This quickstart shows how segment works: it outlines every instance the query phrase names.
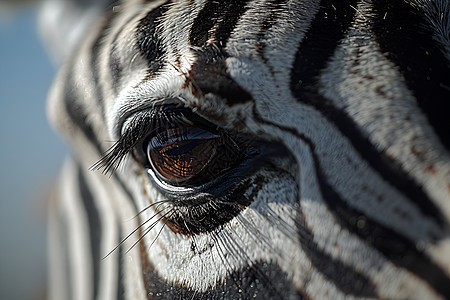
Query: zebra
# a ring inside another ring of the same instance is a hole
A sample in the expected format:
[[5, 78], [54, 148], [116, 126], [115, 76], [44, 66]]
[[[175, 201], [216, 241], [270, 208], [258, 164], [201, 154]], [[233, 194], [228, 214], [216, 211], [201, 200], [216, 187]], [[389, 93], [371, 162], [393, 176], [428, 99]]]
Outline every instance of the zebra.
[[[434, 299], [450, 298], [450, 163], [449, 151], [450, 49], [450, 2], [443, 0], [351, 0], [347, 1], [315, 0], [127, 0], [119, 1], [50, 1], [43, 11], [43, 31], [62, 64], [49, 93], [48, 114], [51, 122], [73, 151], [65, 163], [49, 211], [50, 298], [55, 299], [341, 299], [345, 298]], [[51, 15], [56, 4], [62, 14]]]

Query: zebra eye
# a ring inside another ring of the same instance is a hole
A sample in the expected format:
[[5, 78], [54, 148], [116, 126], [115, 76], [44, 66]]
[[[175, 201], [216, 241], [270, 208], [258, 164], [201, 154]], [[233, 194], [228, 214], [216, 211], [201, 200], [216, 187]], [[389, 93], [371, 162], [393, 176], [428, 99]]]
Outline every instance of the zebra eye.
[[150, 138], [147, 144], [146, 154], [152, 168], [161, 179], [174, 186], [190, 186], [201, 185], [222, 174], [239, 162], [242, 155], [237, 145], [228, 137], [222, 134], [216, 134], [204, 129], [191, 127], [168, 129]]

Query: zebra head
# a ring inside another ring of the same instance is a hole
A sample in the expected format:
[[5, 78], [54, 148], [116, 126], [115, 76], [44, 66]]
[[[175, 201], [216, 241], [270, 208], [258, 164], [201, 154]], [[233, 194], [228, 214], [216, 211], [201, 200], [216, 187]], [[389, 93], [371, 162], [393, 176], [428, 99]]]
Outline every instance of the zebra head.
[[144, 1], [113, 2], [82, 31], [53, 85], [48, 106], [50, 120], [72, 148], [74, 158], [64, 166], [59, 195], [50, 218], [53, 296], [59, 300], [72, 293], [81, 299], [207, 298], [334, 298], [356, 297], [440, 299], [450, 296], [450, 167], [448, 129], [450, 89], [448, 22], [449, 8], [445, 1], [314, 1], [310, 0]]

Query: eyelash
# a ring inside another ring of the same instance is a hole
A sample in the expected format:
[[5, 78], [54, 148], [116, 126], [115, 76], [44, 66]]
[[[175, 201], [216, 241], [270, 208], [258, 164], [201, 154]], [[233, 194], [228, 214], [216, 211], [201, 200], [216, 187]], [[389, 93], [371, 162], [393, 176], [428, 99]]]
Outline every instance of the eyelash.
[[132, 150], [137, 144], [147, 136], [160, 130], [162, 130], [168, 126], [172, 126], [176, 123], [164, 114], [160, 108], [151, 112], [142, 112], [137, 114], [130, 120], [126, 130], [121, 136], [105, 153], [102, 158], [90, 168], [94, 170], [101, 170], [103, 174], [108, 174], [112, 175], [119, 167], [123, 160]]
[[195, 122], [190, 119], [194, 118], [201, 123], [205, 123], [206, 121], [192, 113], [189, 109], [172, 105], [160, 106], [150, 111], [137, 113], [128, 123], [125, 131], [121, 136], [105, 153], [102, 158], [91, 167], [91, 170], [101, 170], [103, 174], [108, 174], [112, 175], [119, 167], [124, 159], [140, 142], [149, 137], [165, 131], [171, 128], [182, 127]]

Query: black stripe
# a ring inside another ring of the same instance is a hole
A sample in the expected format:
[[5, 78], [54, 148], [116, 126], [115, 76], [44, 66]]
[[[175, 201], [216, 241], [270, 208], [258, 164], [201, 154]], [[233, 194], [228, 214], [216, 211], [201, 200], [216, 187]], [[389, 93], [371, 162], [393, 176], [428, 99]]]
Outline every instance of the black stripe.
[[302, 248], [311, 261], [312, 265], [321, 273], [327, 277], [335, 286], [345, 294], [360, 297], [376, 298], [377, 294], [374, 283], [366, 276], [332, 257], [321, 250], [318, 244], [313, 241], [313, 233], [309, 230], [305, 220], [301, 219], [297, 225], [301, 248]]
[[[225, 61], [228, 55], [224, 50], [231, 35], [239, 19], [247, 10], [246, 5], [249, 0], [229, 0], [227, 1], [210, 1], [206, 3], [203, 9], [199, 12], [192, 25], [189, 38], [191, 45], [202, 48], [200, 49], [195, 49], [197, 58], [190, 71], [185, 86], [192, 82], [192, 93], [198, 97], [203, 97], [206, 93], [211, 93], [224, 99], [228, 105], [232, 105], [251, 101], [251, 95], [232, 79], [228, 72]], [[205, 44], [211, 36], [215, 36], [215, 41], [214, 46]]]
[[[124, 272], [124, 265], [125, 261], [124, 260], [125, 255], [122, 244], [120, 245], [117, 250], [118, 252], [117, 257], [118, 263], [117, 294], [117, 300], [121, 300], [125, 299], [125, 282], [126, 278]], [[118, 226], [118, 241], [122, 240], [122, 230], [119, 224]]]
[[[90, 56], [92, 77], [94, 82], [95, 88], [96, 102], [101, 112], [102, 116], [105, 116], [104, 112], [103, 89], [103, 84], [100, 79], [100, 68], [101, 51], [104, 45], [104, 40], [109, 32], [111, 24], [113, 20], [117, 13], [113, 13], [113, 9], [107, 10], [106, 9], [103, 11], [109, 11], [109, 13], [105, 15], [101, 23], [101, 28], [91, 48]], [[111, 7], [119, 1], [112, 1]]]
[[119, 54], [117, 41], [113, 41], [111, 45], [110, 46], [110, 51], [109, 62], [110, 72], [112, 80], [112, 87], [116, 94], [118, 93], [118, 88], [119, 90], [118, 84], [120, 80], [123, 68], [123, 65]]
[[450, 280], [442, 269], [431, 261], [424, 253], [418, 250], [415, 243], [385, 226], [378, 223], [374, 220], [348, 205], [339, 195], [327, 181], [319, 160], [315, 152], [315, 145], [310, 139], [299, 133], [293, 128], [281, 126], [262, 119], [254, 110], [254, 117], [258, 122], [279, 128], [294, 135], [305, 142], [309, 147], [313, 158], [318, 181], [323, 198], [330, 211], [340, 225], [345, 228], [376, 249], [396, 265], [406, 269], [418, 275], [419, 277], [428, 282], [433, 289], [445, 296], [450, 295]]
[[91, 255], [92, 259], [93, 283], [93, 288], [94, 298], [96, 298], [98, 294], [99, 287], [100, 269], [100, 245], [102, 237], [102, 228], [99, 213], [89, 187], [87, 184], [83, 171], [79, 167], [78, 174], [78, 183], [80, 196], [86, 212], [89, 226], [89, 232], [85, 232], [90, 236]]
[[[307, 34], [299, 46], [291, 73], [291, 89], [298, 93], [315, 87], [321, 73], [334, 53], [338, 45], [339, 41], [343, 39], [354, 18], [355, 10], [350, 7], [356, 7], [356, 0], [344, 1], [335, 1], [327, 0], [321, 1], [319, 10], [311, 24]], [[301, 101], [305, 100], [302, 98], [297, 98]]]
[[265, 18], [257, 34], [257, 38], [256, 45], [258, 53], [264, 63], [269, 67], [272, 74], [273, 74], [272, 66], [268, 65], [268, 60], [265, 56], [265, 51], [267, 44], [265, 37], [267, 33], [277, 21], [280, 18], [279, 13], [282, 9], [286, 7], [287, 0], [274, 0], [269, 3], [266, 3], [267, 7], [263, 8], [269, 13]]
[[168, 9], [167, 4], [171, 2], [167, 0], [164, 4], [148, 12], [146, 16], [141, 19], [136, 27], [135, 37], [136, 39], [136, 46], [140, 53], [148, 61], [148, 73], [150, 77], [163, 67], [165, 61], [166, 53], [162, 42], [157, 31], [157, 27], [161, 22], [161, 18]]
[[[98, 153], [102, 153], [102, 148], [90, 124], [86, 121], [88, 115], [83, 106], [79, 103], [80, 101], [79, 89], [74, 80], [73, 72], [74, 62], [72, 61], [65, 77], [64, 96], [64, 103], [67, 114], [74, 126], [77, 126], [83, 133], [90, 143], [96, 147]], [[94, 287], [94, 293], [98, 293], [99, 275], [99, 266], [98, 266], [100, 257], [99, 248], [99, 240], [101, 228], [99, 217], [97, 211], [83, 175], [82, 170], [78, 170], [78, 181], [81, 200], [82, 200], [87, 212], [90, 230], [91, 251], [93, 263]]]
[[433, 36], [432, 25], [425, 24], [423, 13], [413, 8], [405, 1], [377, 0], [373, 4], [375, 14], [371, 19], [375, 36], [384, 55], [398, 67], [403, 75], [409, 88], [416, 97], [418, 105], [426, 115], [429, 122], [445, 147], [450, 150], [450, 137], [449, 133], [450, 125], [450, 74], [449, 62], [440, 50]]
[[216, 1], [208, 1], [203, 8], [198, 14], [194, 21], [190, 31], [189, 39], [191, 45], [200, 47], [205, 46], [209, 36], [208, 32], [214, 25], [217, 20], [217, 13], [220, 7], [220, 2]]
[[[120, 300], [125, 299], [126, 282], [125, 267], [125, 255], [123, 245], [120, 245], [117, 250], [118, 252], [118, 272], [117, 299]], [[112, 174], [112, 180], [115, 180], [125, 194], [128, 201], [132, 206], [135, 212], [139, 211], [137, 207], [135, 201], [133, 201], [134, 197], [128, 188], [119, 176], [120, 175], [116, 172]], [[118, 241], [122, 240], [123, 236], [123, 232], [119, 223], [118, 225]]]
[[194, 96], [202, 97], [206, 94], [210, 93], [220, 97], [230, 106], [236, 104], [240, 104], [252, 101], [252, 95], [243, 88], [229, 75], [226, 63], [226, 54], [222, 53], [217, 53], [214, 48], [209, 47], [204, 51], [197, 51], [197, 60], [192, 66], [186, 81], [185, 85], [192, 83], [192, 88], [191, 90]]
[[[208, 1], [205, 5], [203, 9], [199, 12], [192, 25], [189, 37], [191, 45], [201, 47], [205, 46], [207, 41], [210, 37], [210, 34], [214, 34], [215, 38], [215, 44], [220, 48], [224, 48], [238, 21], [247, 9], [246, 6], [249, 0], [228, 0], [224, 1]], [[218, 27], [212, 31], [214, 26]]]
[[[116, 33], [113, 38], [110, 45], [109, 60], [109, 65], [112, 81], [112, 87], [117, 94], [120, 87], [117, 85], [119, 84], [124, 66], [123, 62], [125, 58], [120, 56], [121, 51], [124, 46], [129, 48], [129, 44], [124, 44], [119, 42], [119, 38], [124, 30], [133, 19], [136, 18], [137, 13], [132, 16], [127, 19], [127, 20]], [[123, 47], [119, 50], [119, 44]], [[127, 62], [130, 63], [130, 61]]]
[[446, 223], [445, 218], [440, 211], [416, 182], [402, 168], [399, 163], [377, 150], [358, 128], [357, 124], [344, 112], [335, 108], [332, 103], [320, 95], [317, 89], [319, 76], [338, 45], [339, 41], [343, 38], [347, 28], [351, 23], [351, 13], [353, 9], [347, 7], [347, 12], [341, 7], [337, 7], [335, 2], [336, 10], [328, 6], [322, 6], [312, 25], [308, 35], [299, 47], [292, 70], [291, 87], [294, 95], [299, 102], [313, 106], [335, 125], [342, 134], [346, 136], [354, 148], [364, 160], [386, 180], [410, 199], [420, 209], [422, 213], [434, 219], [441, 225]]
[[312, 150], [320, 187], [323, 196], [331, 212], [339, 223], [346, 228], [352, 233], [357, 235], [368, 244], [375, 248], [396, 265], [407, 269], [416, 274], [421, 278], [426, 281], [438, 292], [442, 295], [450, 295], [450, 280], [442, 269], [431, 261], [424, 253], [419, 251], [416, 247], [416, 243], [412, 242], [405, 237], [384, 226], [379, 224], [374, 220], [351, 207], [344, 201], [340, 197], [327, 182], [325, 176], [322, 171], [318, 160]]
[[[307, 97], [314, 102], [313, 105], [338, 128], [340, 132], [346, 136], [354, 148], [360, 155], [384, 180], [388, 182], [403, 194], [408, 197], [411, 202], [415, 204], [422, 214], [431, 218], [441, 226], [446, 226], [446, 220], [441, 211], [416, 182], [412, 179], [410, 175], [404, 171], [398, 162], [388, 157], [383, 153], [377, 150], [371, 143], [360, 131], [357, 124], [345, 113], [336, 109], [332, 106], [327, 104], [327, 100], [319, 96], [312, 95]], [[433, 240], [438, 237], [432, 237]]]
[[63, 97], [62, 101], [64, 101], [65, 109], [67, 114], [74, 126], [78, 127], [84, 134], [91, 144], [96, 147], [98, 153], [102, 153], [103, 150], [91, 125], [87, 122], [88, 118], [88, 114], [83, 106], [80, 102], [80, 97], [84, 96], [79, 94], [81, 89], [79, 87], [74, 81], [74, 72], [73, 68], [76, 64], [72, 61], [69, 65], [70, 69], [67, 70], [67, 74], [63, 81], [65, 84], [63, 93]]
[[101, 43], [103, 40], [105, 35], [105, 31], [106, 25], [104, 25], [93, 45], [91, 48], [91, 66], [92, 76], [95, 88], [96, 102], [101, 112], [102, 116], [104, 115], [103, 90], [103, 85], [100, 79], [99, 68], [100, 70], [99, 61], [99, 54], [101, 47]]

